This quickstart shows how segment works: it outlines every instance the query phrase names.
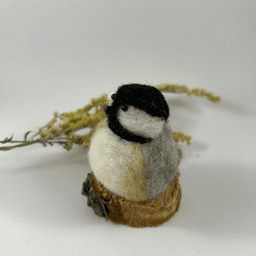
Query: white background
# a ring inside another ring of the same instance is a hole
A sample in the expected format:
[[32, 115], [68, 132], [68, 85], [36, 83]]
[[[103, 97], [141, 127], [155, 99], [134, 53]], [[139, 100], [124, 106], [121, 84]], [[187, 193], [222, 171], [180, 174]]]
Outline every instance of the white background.
[[52, 119], [54, 111], [62, 112], [73, 111], [88, 104], [92, 97], [97, 97], [104, 93], [112, 94], [119, 85], [132, 82], [156, 85], [163, 82], [185, 84], [190, 88], [203, 88], [223, 98], [219, 104], [213, 104], [204, 98], [190, 97], [165, 93], [170, 107], [172, 128], [193, 136], [192, 145], [181, 144], [184, 150], [184, 158], [180, 166], [182, 194], [180, 209], [172, 219], [159, 227], [138, 229], [112, 223], [96, 216], [87, 204], [87, 198], [81, 195], [82, 184], [90, 170], [86, 149], [77, 146], [68, 152], [59, 145], [44, 147], [40, 144], [0, 153], [0, 255], [48, 256], [105, 255], [240, 255], [256, 256], [256, 174], [255, 97], [256, 85], [256, 2], [252, 0], [235, 1], [219, 0], [159, 0], [99, 1], [82, 0], [47, 0], [43, 1], [29, 0], [1, 0], [0, 5], [0, 141], [14, 134], [14, 140], [22, 140], [26, 131], [35, 131]]

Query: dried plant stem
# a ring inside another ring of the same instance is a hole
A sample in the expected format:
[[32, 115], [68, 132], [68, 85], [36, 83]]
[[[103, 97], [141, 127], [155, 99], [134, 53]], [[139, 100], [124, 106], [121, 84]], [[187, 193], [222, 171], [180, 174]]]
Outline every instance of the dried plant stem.
[[[0, 150], [6, 151], [9, 150], [19, 147], [22, 147], [37, 143], [41, 143], [41, 141], [37, 140], [33, 141], [29, 141], [25, 142], [21, 141], [15, 141], [15, 143], [23, 143], [18, 145], [13, 146], [1, 147]], [[12, 143], [11, 141], [8, 143]]]
[[[97, 98], [93, 98], [89, 104], [73, 112], [59, 114], [56, 110], [54, 113], [54, 118], [44, 126], [39, 128], [39, 131], [32, 136], [28, 141], [27, 136], [31, 131], [26, 133], [23, 141], [12, 141], [13, 135], [10, 139], [6, 138], [4, 141], [0, 141], [1, 144], [10, 143], [19, 143], [19, 145], [4, 147], [0, 147], [0, 151], [5, 151], [16, 148], [31, 145], [39, 142], [45, 146], [49, 145], [58, 144], [62, 145], [67, 151], [71, 150], [74, 143], [80, 145], [86, 148], [90, 146], [90, 140], [95, 130], [98, 123], [106, 117], [104, 109], [108, 105], [110, 101], [107, 94], [104, 94]], [[203, 89], [196, 88], [190, 89], [185, 85], [181, 85], [166, 83], [155, 86], [157, 89], [163, 92], [179, 93], [180, 94], [185, 93], [189, 96], [193, 95], [200, 97], [205, 97], [213, 103], [217, 103], [220, 101], [220, 97], [216, 97], [211, 93], [207, 92]], [[187, 145], [190, 145], [190, 141], [192, 137], [181, 132], [173, 131], [173, 135], [176, 142], [187, 142]], [[89, 133], [82, 135], [75, 134], [76, 132], [89, 127], [91, 129]], [[33, 140], [37, 135], [40, 138]], [[94, 114], [89, 112], [94, 109]], [[63, 121], [59, 122], [56, 121]]]
[[[39, 132], [35, 133], [29, 140], [29, 141], [33, 141], [31, 140], [40, 134], [40, 132]], [[52, 119], [51, 121], [46, 124], [46, 125], [42, 127], [44, 129], [48, 127], [53, 121]], [[61, 116], [61, 115], [62, 114], [58, 115], [55, 114], [56, 112], [53, 114], [58, 118], [62, 117]]]
[[[13, 146], [1, 147], [0, 150], [6, 151], [9, 150], [19, 147], [22, 147], [30, 145], [37, 143], [40, 143], [44, 145], [45, 146], [47, 146], [47, 142], [50, 146], [51, 145], [58, 143], [56, 144], [66, 145], [68, 144], [68, 140], [70, 140], [70, 138], [49, 138], [47, 140], [43, 139], [39, 139], [30, 141], [8, 141], [8, 143], [20, 143], [20, 144]], [[66, 140], [64, 141], [62, 141], [62, 139]], [[4, 143], [6, 142], [2, 142], [0, 143]], [[55, 140], [58, 139], [60, 140]]]
[[198, 97], [205, 97], [205, 98], [213, 103], [217, 103], [220, 101], [220, 97], [216, 96], [215, 96], [210, 92], [205, 91], [205, 89], [195, 88], [189, 89], [186, 85], [182, 85], [167, 83], [163, 83], [156, 86], [155, 87], [162, 92], [169, 92], [181, 94], [186, 93], [189, 97], [192, 95]]

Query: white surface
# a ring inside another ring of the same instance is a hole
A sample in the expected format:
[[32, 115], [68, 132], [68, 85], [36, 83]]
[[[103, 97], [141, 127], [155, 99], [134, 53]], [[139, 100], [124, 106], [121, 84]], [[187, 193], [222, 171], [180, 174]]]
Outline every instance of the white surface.
[[195, 87], [204, 88], [223, 98], [217, 106], [202, 98], [166, 94], [173, 119], [172, 128], [193, 136], [192, 145], [183, 144], [185, 156], [181, 164], [180, 184], [183, 192], [179, 211], [170, 221], [157, 228], [130, 228], [124, 225], [118, 225], [95, 216], [91, 208], [86, 205], [87, 200], [81, 193], [82, 184], [90, 170], [86, 150], [76, 147], [68, 152], [58, 145], [46, 148], [41, 145], [35, 145], [0, 153], [0, 255], [55, 255], [177, 255], [256, 255], [256, 199], [256, 157], [255, 115], [256, 71], [256, 2], [247, 0], [241, 1], [179, 1], [104, 1], [52, 0], [42, 1], [28, 0], [20, 1], [2, 0], [0, 4], [1, 27], [0, 54], [0, 91], [0, 137], [2, 141], [14, 133], [14, 140], [22, 139], [26, 131], [37, 131], [38, 127], [46, 124], [53, 116], [54, 111], [62, 112], [75, 110], [89, 103], [90, 99], [105, 93], [113, 93], [119, 84], [134, 82], [155, 85], [162, 82], [186, 84], [191, 88]]

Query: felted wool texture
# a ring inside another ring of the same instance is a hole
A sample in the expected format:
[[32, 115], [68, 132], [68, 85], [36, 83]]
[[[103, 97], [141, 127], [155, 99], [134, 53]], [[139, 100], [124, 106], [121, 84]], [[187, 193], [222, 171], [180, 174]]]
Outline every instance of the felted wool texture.
[[151, 138], [151, 139], [156, 137], [161, 133], [163, 126], [163, 124], [166, 122], [162, 119], [164, 118], [154, 117], [148, 114], [144, 111], [134, 107], [135, 106], [127, 106], [127, 110], [125, 112], [120, 109], [119, 109], [117, 113], [118, 119], [121, 125], [129, 131], [142, 136]]
[[143, 157], [140, 151], [140, 144], [132, 143], [129, 141], [123, 140], [108, 128], [107, 119], [103, 119], [98, 125], [92, 137], [88, 154], [91, 167], [97, 179], [108, 189], [112, 192], [133, 201], [148, 200], [147, 182], [143, 173], [146, 165]]
[[151, 227], [158, 226], [169, 220], [178, 211], [181, 197], [181, 188], [179, 183], [179, 179], [180, 173], [177, 173], [175, 177], [169, 185], [167, 189], [158, 197], [144, 202], [136, 202], [130, 201], [113, 193], [107, 189], [97, 180], [95, 176], [91, 173], [88, 177], [90, 178], [91, 184], [95, 191], [96, 196], [101, 199], [103, 203], [108, 209], [109, 214], [105, 217], [117, 223], [129, 225], [131, 227]]
[[[119, 86], [117, 92], [111, 96], [113, 101], [111, 105], [108, 105], [105, 109], [108, 119], [108, 126], [114, 133], [123, 139], [129, 141], [142, 144], [151, 142], [151, 140], [157, 136], [159, 131], [161, 128], [158, 123], [168, 119], [169, 115], [169, 107], [164, 97], [159, 90], [152, 86], [139, 84], [127, 84], [125, 85]], [[152, 122], [148, 121], [152, 119]], [[120, 123], [123, 122], [123, 125]]]
[[170, 124], [168, 121], [163, 124], [163, 129], [159, 136], [150, 143], [143, 144], [141, 147], [141, 152], [145, 159], [146, 167], [144, 172], [144, 176], [146, 177], [149, 195], [149, 199], [155, 198], [161, 194], [169, 185], [179, 170], [179, 164], [182, 157], [182, 152], [179, 146], [175, 141], [172, 133]]
[[109, 129], [107, 123], [107, 119], [103, 119], [97, 127], [91, 139], [91, 143], [88, 155], [92, 169], [98, 181], [113, 193], [132, 201], [143, 201], [157, 197], [168, 187], [172, 180], [177, 175], [179, 162], [182, 156], [182, 153], [178, 145], [174, 140], [169, 123], [164, 121], [162, 130], [158, 136], [149, 143], [141, 144], [123, 140]]

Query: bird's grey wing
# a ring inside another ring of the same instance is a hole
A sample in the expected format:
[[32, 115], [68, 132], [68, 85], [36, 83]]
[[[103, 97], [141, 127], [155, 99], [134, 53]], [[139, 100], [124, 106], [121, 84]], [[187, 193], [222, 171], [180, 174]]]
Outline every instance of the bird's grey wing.
[[163, 191], [167, 189], [169, 185], [178, 172], [178, 168], [180, 160], [182, 156], [182, 152], [178, 145], [175, 141], [169, 124], [166, 124], [161, 135], [150, 143], [144, 144], [142, 147], [142, 153], [145, 157], [146, 167], [144, 174], [147, 180], [148, 186], [149, 198], [155, 198], [159, 196]]

